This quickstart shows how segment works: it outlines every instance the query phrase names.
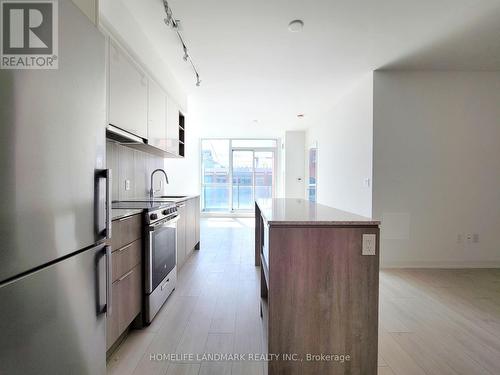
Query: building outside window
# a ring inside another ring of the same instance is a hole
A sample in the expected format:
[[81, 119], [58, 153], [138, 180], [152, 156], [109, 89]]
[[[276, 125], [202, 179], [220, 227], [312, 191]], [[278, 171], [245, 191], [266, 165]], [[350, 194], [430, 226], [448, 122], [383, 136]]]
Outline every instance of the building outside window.
[[203, 139], [201, 147], [202, 199], [202, 210], [206, 212], [225, 212], [248, 211], [253, 210], [254, 199], [269, 198], [274, 197], [275, 181], [275, 168], [277, 140], [271, 139]]

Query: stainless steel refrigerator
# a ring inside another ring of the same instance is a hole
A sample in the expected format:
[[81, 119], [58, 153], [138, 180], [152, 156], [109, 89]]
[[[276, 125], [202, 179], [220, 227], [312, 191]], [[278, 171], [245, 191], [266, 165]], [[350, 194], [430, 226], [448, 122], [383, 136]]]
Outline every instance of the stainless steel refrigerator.
[[58, 0], [59, 39], [59, 70], [0, 70], [0, 374], [104, 374], [106, 370], [105, 323], [110, 259], [104, 241], [110, 233], [108, 197], [110, 177], [105, 168], [105, 126], [106, 122], [105, 67], [105, 39], [95, 26], [68, 0]]

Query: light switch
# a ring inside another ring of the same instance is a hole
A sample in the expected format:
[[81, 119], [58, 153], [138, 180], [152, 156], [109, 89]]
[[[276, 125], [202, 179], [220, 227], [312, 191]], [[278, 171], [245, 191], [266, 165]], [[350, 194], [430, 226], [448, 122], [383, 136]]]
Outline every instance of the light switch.
[[376, 234], [363, 234], [362, 237], [362, 255], [376, 255]]

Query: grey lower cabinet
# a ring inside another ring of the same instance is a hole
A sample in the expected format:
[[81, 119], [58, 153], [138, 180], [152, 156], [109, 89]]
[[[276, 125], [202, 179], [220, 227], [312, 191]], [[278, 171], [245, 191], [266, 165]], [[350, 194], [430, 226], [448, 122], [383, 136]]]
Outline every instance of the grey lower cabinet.
[[177, 261], [178, 269], [180, 269], [191, 254], [194, 249], [199, 249], [200, 235], [200, 205], [199, 195], [178, 203], [179, 220], [177, 226], [177, 233], [178, 237], [177, 244]]
[[106, 347], [108, 351], [128, 328], [141, 311], [142, 297], [142, 275], [141, 260], [143, 243], [142, 236], [142, 220], [141, 215], [134, 215], [129, 217], [113, 221], [112, 226], [113, 235], [111, 243], [112, 249], [112, 292], [111, 311], [108, 311], [107, 318], [107, 332]]
[[199, 195], [196, 199], [196, 207], [195, 211], [196, 213], [196, 217], [195, 222], [196, 220], [195, 231], [195, 240], [196, 242], [195, 249], [199, 250], [200, 248], [200, 220], [201, 208], [200, 203], [200, 199]]
[[195, 236], [196, 234], [196, 220], [195, 203], [195, 199], [191, 199], [186, 202], [186, 227], [187, 225], [186, 234], [186, 248], [188, 251], [192, 251], [196, 244]]
[[186, 224], [187, 220], [186, 219], [186, 203], [181, 201], [177, 206], [179, 217], [177, 224], [177, 268], [180, 269], [184, 263], [186, 258]]

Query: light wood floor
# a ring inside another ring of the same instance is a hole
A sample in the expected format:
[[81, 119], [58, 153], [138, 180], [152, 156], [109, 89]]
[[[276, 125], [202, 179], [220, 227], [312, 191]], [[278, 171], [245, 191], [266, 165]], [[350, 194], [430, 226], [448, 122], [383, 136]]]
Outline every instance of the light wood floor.
[[[253, 219], [218, 219], [202, 219], [201, 250], [193, 255], [179, 273], [177, 287], [150, 327], [132, 332], [108, 361], [108, 373], [121, 375], [136, 374], [199, 375], [210, 374], [263, 374], [263, 364], [258, 362], [195, 362], [179, 360], [175, 362], [150, 360], [150, 354], [189, 353], [262, 353], [262, 337], [258, 306], [259, 296], [259, 272], [253, 265]], [[380, 272], [380, 285], [379, 374], [411, 375], [416, 374], [462, 374], [466, 375], [485, 374], [500, 375], [500, 270], [437, 270], [389, 270]]]

